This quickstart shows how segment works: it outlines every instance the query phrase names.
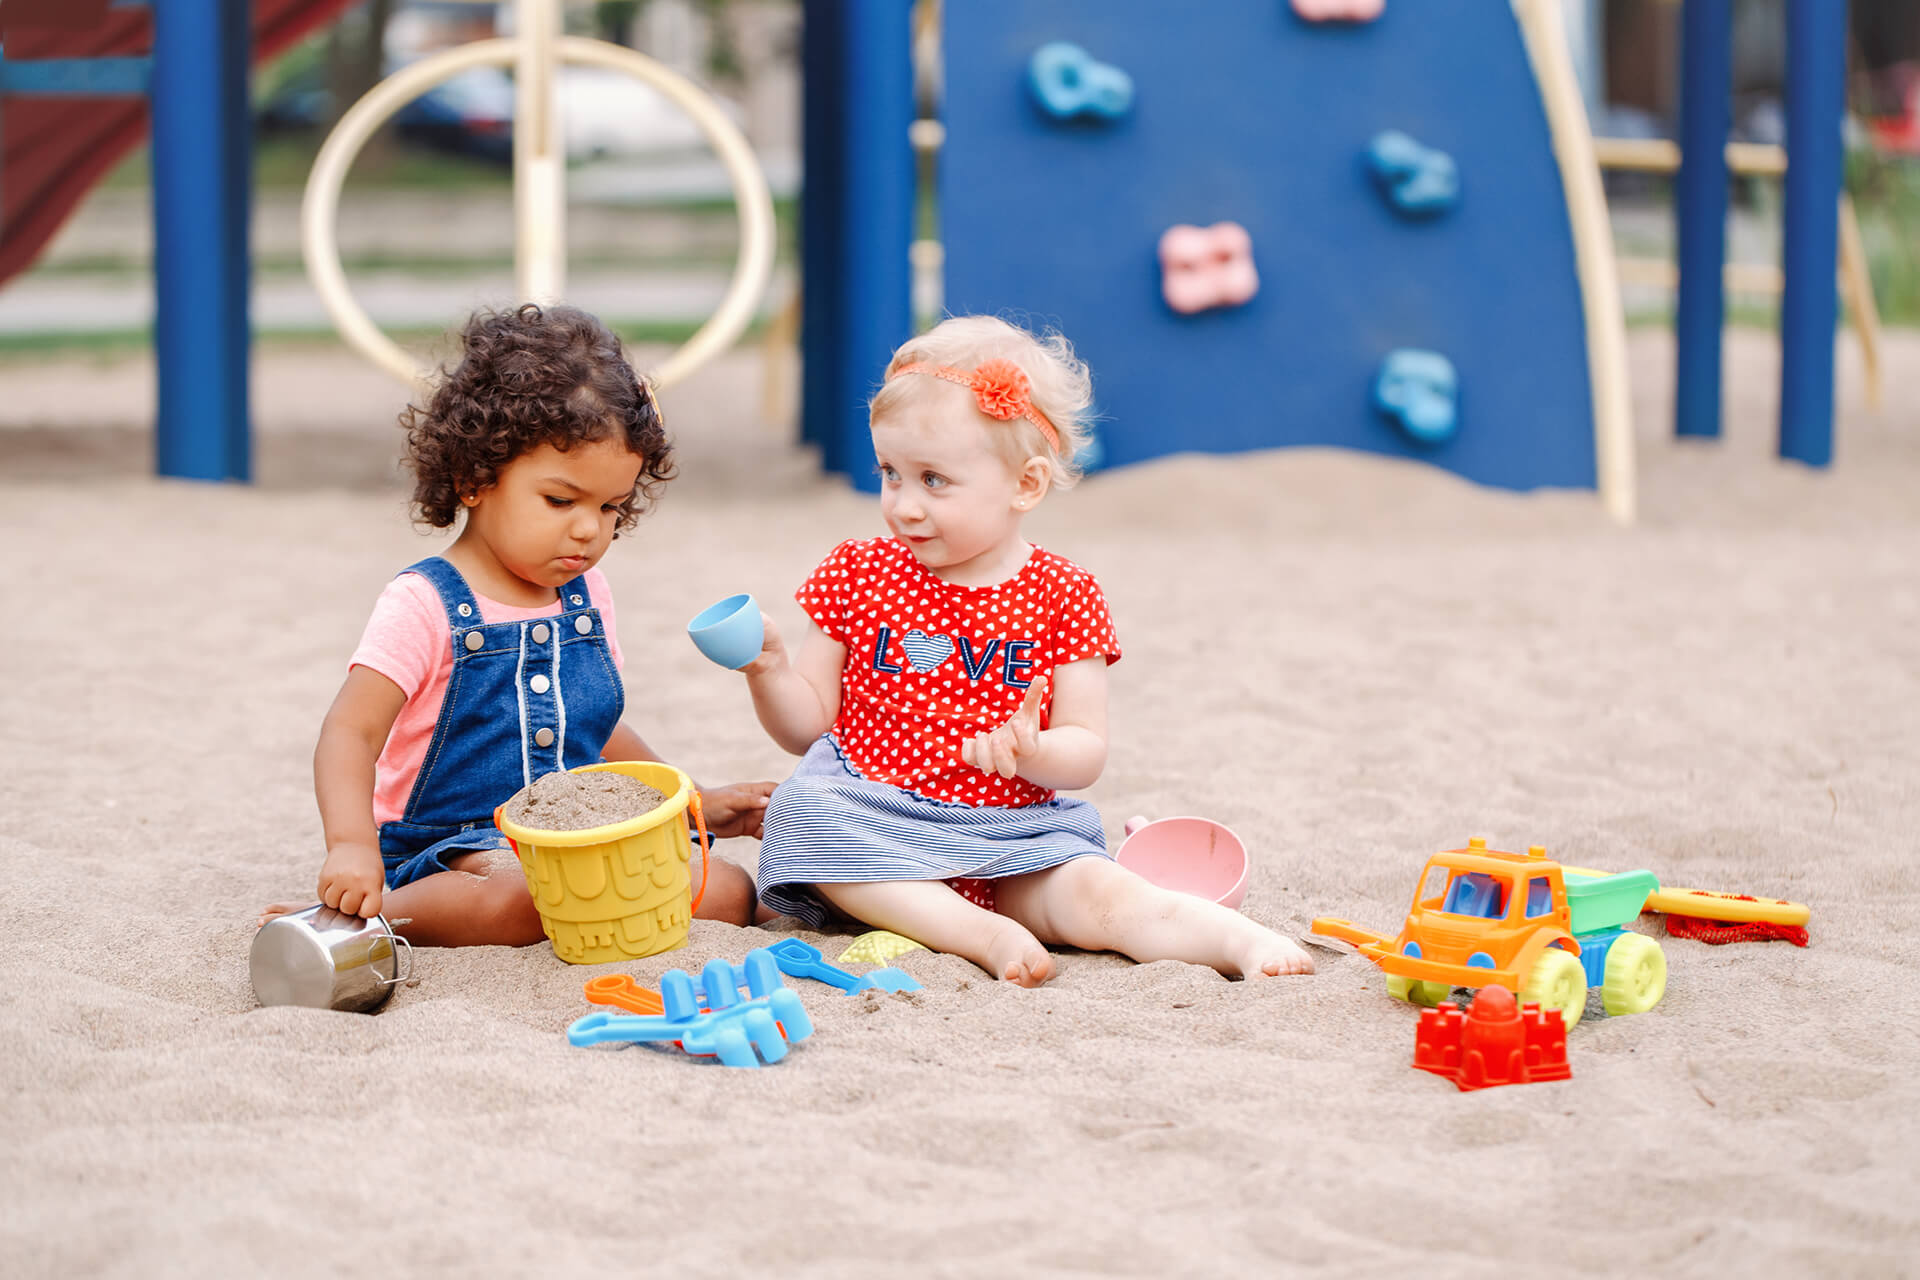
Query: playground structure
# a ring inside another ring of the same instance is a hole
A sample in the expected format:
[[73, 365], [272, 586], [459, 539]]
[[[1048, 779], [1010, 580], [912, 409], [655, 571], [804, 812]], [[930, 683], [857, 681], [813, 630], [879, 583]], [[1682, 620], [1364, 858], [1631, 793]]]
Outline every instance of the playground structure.
[[156, 469], [160, 475], [206, 480], [247, 480], [251, 473], [248, 361], [250, 128], [247, 94], [247, 59], [273, 56], [345, 9], [346, 0], [144, 0], [8, 0], [0, 12], [0, 282], [25, 267], [94, 183], [151, 128], [157, 366]]
[[[1843, 192], [1840, 197], [1838, 230], [1840, 291], [1862, 353], [1865, 400], [1870, 409], [1880, 407], [1884, 379], [1880, 358], [1880, 321], [1857, 216], [1851, 198]], [[1661, 139], [1594, 138], [1596, 158], [1601, 167], [1661, 174], [1677, 174], [1683, 163], [1678, 145]], [[1746, 177], [1783, 178], [1788, 169], [1785, 147], [1756, 143], [1728, 143], [1725, 150], [1728, 172]], [[1726, 291], [1779, 296], [1784, 292], [1784, 272], [1776, 265], [1728, 262], [1723, 272]], [[1679, 268], [1668, 260], [1620, 257], [1617, 266], [1622, 282], [1675, 289], [1679, 280]]]
[[[1151, 0], [973, 0], [944, 7], [945, 119], [915, 120], [911, 5], [893, 0], [808, 0], [805, 7], [804, 437], [820, 446], [824, 463], [866, 487], [864, 403], [887, 353], [911, 333], [919, 168], [937, 155], [946, 303], [954, 311], [1014, 312], [1064, 329], [1097, 371], [1108, 465], [1174, 452], [1327, 443], [1422, 459], [1486, 484], [1595, 488], [1617, 519], [1632, 519], [1634, 495], [1621, 307], [1596, 153], [1572, 77], [1554, 0], [1475, 5], [1434, 24], [1409, 4], [1306, 5], [1234, 0], [1174, 40]], [[246, 54], [267, 54], [339, 12], [344, 0], [159, 0], [149, 56], [118, 56], [143, 44], [142, 0], [8, 0], [0, 92], [8, 101], [0, 275], [18, 268], [138, 130], [142, 96], [152, 99], [159, 381], [159, 472], [215, 480], [248, 477]], [[400, 378], [418, 372], [352, 301], [330, 240], [341, 179], [364, 138], [406, 98], [470, 66], [516, 66], [516, 263], [520, 292], [536, 301], [564, 294], [560, 158], [547, 86], [556, 60], [612, 67], [646, 79], [688, 111], [727, 164], [742, 219], [742, 248], [721, 308], [657, 374], [668, 382], [729, 343], [750, 319], [771, 264], [771, 206], [749, 148], [694, 87], [628, 49], [559, 36], [559, 0], [519, 0], [515, 38], [468, 45], [406, 69], [352, 108], [317, 160], [302, 213], [310, 274], [347, 341]], [[1844, 6], [1791, 0], [1780, 453], [1816, 465], [1830, 461]], [[1686, 0], [1679, 187], [1678, 433], [1718, 433], [1731, 0]], [[86, 150], [50, 205], [15, 206], [18, 120], [52, 96], [92, 100], [120, 95], [113, 131], [73, 136]], [[1173, 307], [1156, 249], [1170, 230], [1234, 225], [1247, 239], [1217, 265], [1200, 258], [1202, 289], [1191, 311]], [[1391, 369], [1398, 399], [1376, 390]]]
[[383, 81], [345, 112], [317, 155], [302, 204], [302, 247], [309, 275], [345, 341], [378, 366], [411, 385], [427, 372], [375, 326], [353, 299], [340, 263], [334, 232], [341, 185], [355, 155], [385, 121], [419, 94], [474, 67], [511, 65], [515, 70], [514, 171], [517, 285], [520, 299], [549, 304], [565, 297], [564, 145], [552, 84], [556, 63], [582, 64], [629, 74], [651, 85], [688, 114], [722, 160], [731, 182], [740, 220], [741, 247], [727, 291], [708, 320], [650, 376], [661, 386], [671, 385], [727, 347], [747, 328], [766, 289], [774, 261], [775, 223], [768, 183], [745, 138], [699, 87], [644, 54], [605, 42], [561, 34], [561, 0], [517, 0], [515, 36], [470, 43], [419, 61]]
[[[153, 0], [97, 0], [9, 0], [0, 13], [6, 58], [0, 58], [0, 98], [28, 98], [26, 128], [12, 109], [3, 114], [6, 159], [0, 161], [0, 279], [24, 267], [94, 181], [140, 136], [145, 102], [152, 115], [158, 394], [156, 470], [163, 475], [205, 480], [248, 480], [251, 472], [248, 309], [251, 116], [246, 89], [248, 56], [269, 57], [349, 6], [348, 0]], [[564, 296], [564, 150], [550, 83], [560, 61], [611, 69], [644, 80], [686, 111], [727, 167], [741, 221], [741, 249], [727, 291], [708, 321], [652, 375], [662, 386], [677, 380], [732, 343], [751, 321], [773, 266], [774, 220], [768, 184], [745, 139], [701, 89], [651, 59], [621, 46], [560, 35], [561, 0], [517, 0], [517, 37], [477, 42], [421, 61], [390, 77], [347, 111], [318, 154], [302, 207], [303, 250], [314, 285], [345, 340], [374, 363], [410, 384], [426, 372], [371, 323], [348, 289], [333, 236], [342, 180], [359, 150], [383, 121], [418, 94], [472, 67], [513, 65], [517, 73], [514, 145], [517, 292], [524, 300], [553, 301]], [[44, 159], [65, 141], [82, 149], [77, 166], [54, 153], [52, 169], [16, 177], [25, 158]], [[44, 109], [49, 98], [62, 104], [64, 119]]]
[[[1174, 35], [1148, 0], [1023, 5], [1013, 0], [944, 5], [942, 118], [915, 120], [910, 73], [898, 52], [913, 38], [905, 6], [809, 5], [807, 47], [804, 433], [831, 468], [865, 486], [863, 406], [888, 352], [913, 331], [908, 260], [943, 259], [948, 310], [1010, 312], [1063, 329], [1095, 369], [1109, 465], [1175, 452], [1327, 443], [1423, 459], [1487, 484], [1592, 487], [1619, 520], [1633, 517], [1633, 463], [1617, 270], [1596, 152], [1552, 0], [1466, 6], [1430, 23], [1414, 4], [1221, 4]], [[1792, 0], [1781, 453], [1819, 466], [1830, 460], [1844, 6]], [[1687, 108], [1680, 192], [1679, 433], [1717, 433], [1731, 19], [1726, 0], [1686, 0]], [[1155, 252], [1169, 228], [1231, 225], [1247, 231], [1258, 292], [1235, 305], [1182, 308], [1165, 290]], [[1365, 154], [1393, 129], [1445, 158], [1457, 181], [1457, 200], [1417, 219], [1369, 183]], [[1448, 430], [1425, 433], [1370, 405], [1370, 392], [1394, 355], [1400, 368], [1436, 370], [1420, 393], [1445, 405]], [[916, 175], [937, 167], [938, 246], [915, 241]], [[1061, 92], [1060, 66], [1077, 67], [1081, 92]]]

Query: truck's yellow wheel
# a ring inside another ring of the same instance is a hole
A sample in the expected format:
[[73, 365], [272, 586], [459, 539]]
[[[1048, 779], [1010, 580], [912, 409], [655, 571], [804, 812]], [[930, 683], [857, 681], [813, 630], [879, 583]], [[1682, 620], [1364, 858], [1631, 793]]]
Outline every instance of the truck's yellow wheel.
[[1537, 1003], [1543, 1009], [1559, 1009], [1562, 1013], [1564, 1027], [1569, 1030], [1578, 1022], [1584, 1012], [1587, 990], [1585, 973], [1580, 960], [1569, 952], [1550, 946], [1542, 954], [1525, 980], [1520, 996], [1521, 1003]]
[[1452, 993], [1452, 988], [1449, 984], [1389, 975], [1387, 982], [1388, 994], [1393, 998], [1426, 1007], [1434, 1007], [1448, 999]]
[[1663, 950], [1656, 940], [1641, 934], [1629, 932], [1618, 938], [1609, 949], [1606, 959], [1602, 991], [1603, 1006], [1609, 1015], [1633, 1014], [1648, 1011], [1663, 998], [1667, 979], [1667, 966]]

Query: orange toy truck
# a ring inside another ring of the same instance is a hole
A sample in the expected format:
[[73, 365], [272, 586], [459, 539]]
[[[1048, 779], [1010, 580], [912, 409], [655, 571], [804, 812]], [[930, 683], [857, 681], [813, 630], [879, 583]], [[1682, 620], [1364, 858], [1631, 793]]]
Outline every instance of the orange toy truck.
[[1666, 987], [1666, 958], [1656, 939], [1625, 929], [1660, 886], [1654, 874], [1643, 870], [1603, 876], [1569, 875], [1537, 845], [1523, 855], [1487, 849], [1484, 838], [1473, 838], [1468, 847], [1434, 854], [1428, 861], [1403, 929], [1392, 937], [1331, 916], [1314, 919], [1312, 932], [1352, 943], [1387, 974], [1389, 995], [1418, 1005], [1437, 1006], [1457, 987], [1478, 988], [1497, 983], [1544, 1009], [1559, 1009], [1569, 1030], [1582, 1016], [1589, 986], [1599, 986], [1608, 1014], [1642, 1013], [1660, 1002]]

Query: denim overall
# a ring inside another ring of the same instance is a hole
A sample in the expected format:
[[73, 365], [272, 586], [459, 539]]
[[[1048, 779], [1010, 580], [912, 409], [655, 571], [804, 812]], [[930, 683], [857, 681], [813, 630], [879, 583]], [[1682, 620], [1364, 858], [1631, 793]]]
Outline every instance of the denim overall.
[[434, 556], [408, 568], [432, 583], [447, 613], [452, 649], [452, 667], [439, 717], [402, 818], [380, 826], [379, 839], [389, 889], [447, 869], [446, 859], [464, 852], [508, 847], [493, 822], [493, 810], [524, 786], [547, 773], [597, 762], [624, 709], [624, 691], [607, 643], [604, 626], [581, 576], [559, 588], [559, 615], [497, 624], [483, 623], [480, 608], [462, 576], [444, 559]]

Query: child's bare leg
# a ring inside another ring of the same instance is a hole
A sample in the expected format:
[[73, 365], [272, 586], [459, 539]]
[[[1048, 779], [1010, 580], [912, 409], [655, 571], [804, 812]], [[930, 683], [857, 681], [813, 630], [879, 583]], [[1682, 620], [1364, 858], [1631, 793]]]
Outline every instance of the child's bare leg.
[[814, 884], [816, 890], [841, 911], [873, 927], [899, 933], [937, 951], [964, 956], [998, 978], [1027, 987], [1038, 986], [1052, 976], [1052, 959], [1034, 935], [1020, 922], [977, 906], [942, 881], [886, 881]]
[[996, 881], [996, 900], [1001, 910], [1027, 926], [1039, 939], [1087, 950], [1115, 950], [1143, 963], [1170, 958], [1209, 966], [1228, 976], [1253, 977], [1313, 973], [1313, 962], [1298, 945], [1236, 911], [1193, 896], [1159, 888], [1109, 859], [1087, 856], [1041, 872]]
[[774, 913], [762, 907], [757, 907], [754, 887], [751, 877], [737, 864], [716, 855], [709, 855], [707, 874], [709, 878], [701, 897], [697, 918], [714, 920], [740, 926], [763, 922], [774, 917]]
[[540, 917], [520, 867], [510, 850], [465, 852], [446, 860], [449, 871], [424, 877], [386, 892], [380, 910], [397, 932], [416, 945], [443, 947], [486, 945], [528, 946], [545, 940]]
[[[424, 946], [533, 945], [545, 939], [539, 915], [515, 859], [508, 853], [480, 851], [448, 859], [449, 872], [426, 877], [383, 894], [380, 910], [403, 937]], [[697, 917], [741, 925], [771, 920], [775, 914], [756, 904], [751, 878], [738, 865], [717, 856], [710, 859], [710, 879]], [[261, 926], [276, 917], [305, 909], [311, 901], [270, 904], [257, 919]]]

